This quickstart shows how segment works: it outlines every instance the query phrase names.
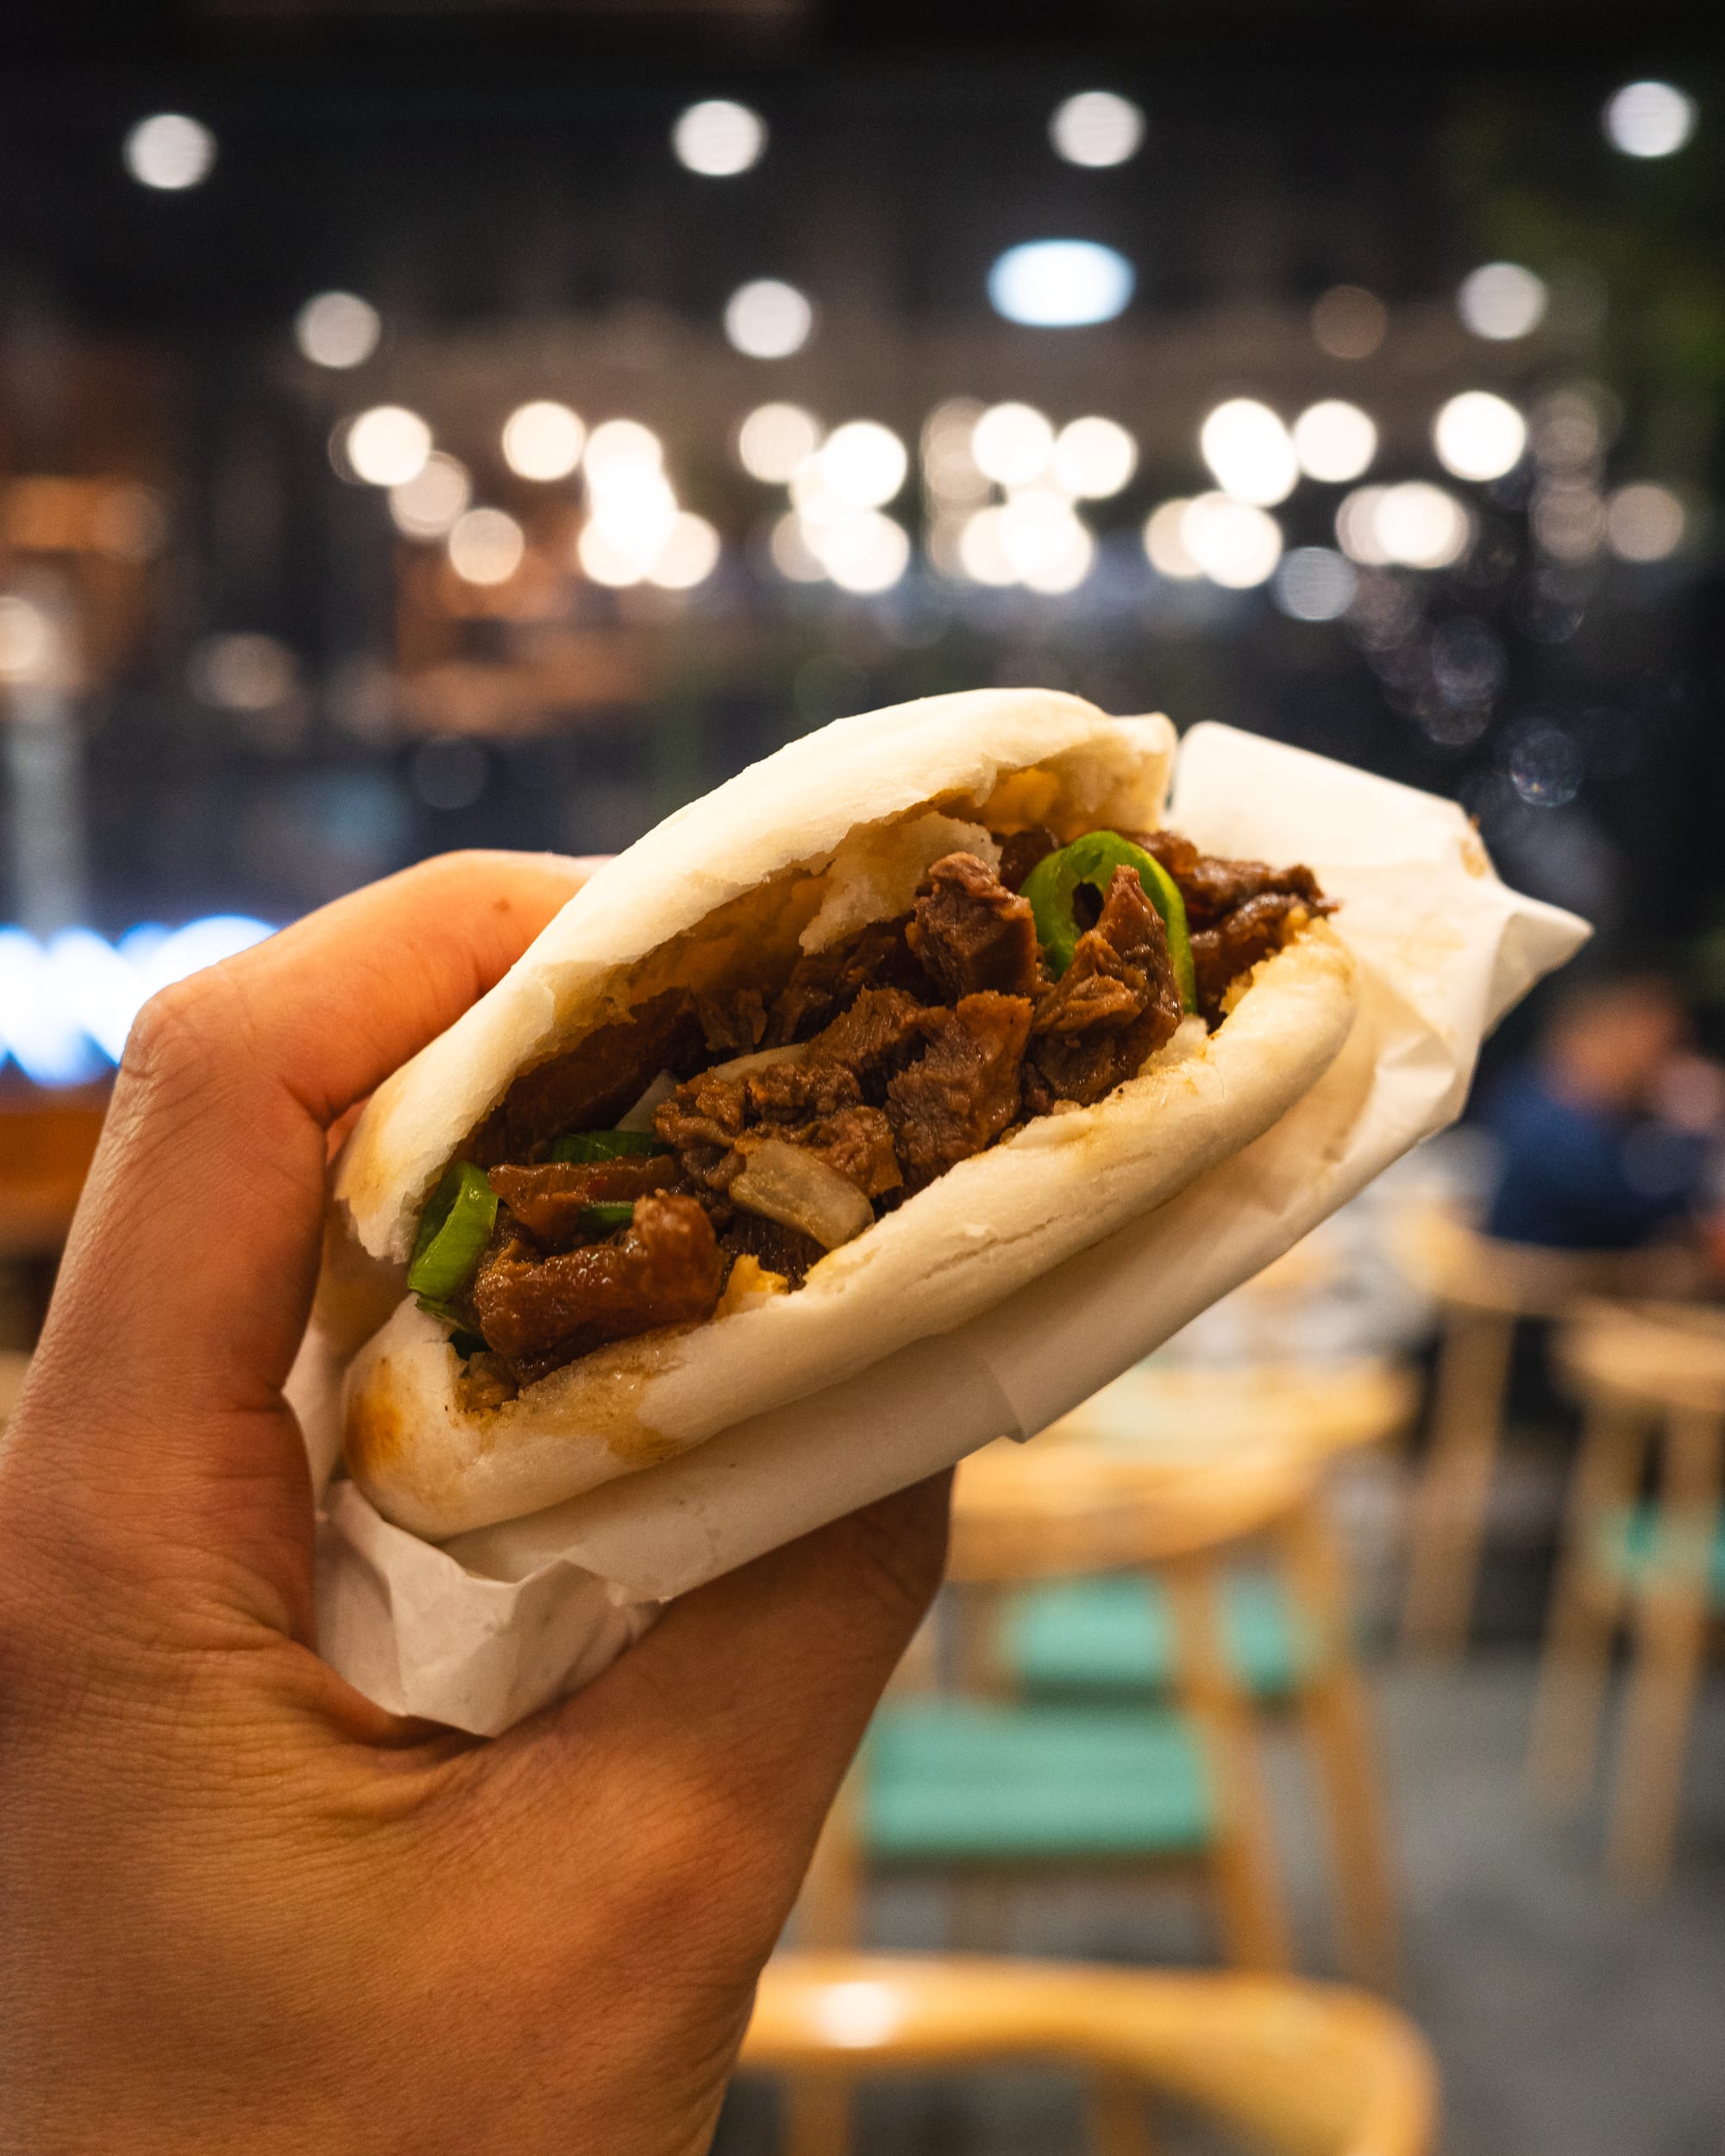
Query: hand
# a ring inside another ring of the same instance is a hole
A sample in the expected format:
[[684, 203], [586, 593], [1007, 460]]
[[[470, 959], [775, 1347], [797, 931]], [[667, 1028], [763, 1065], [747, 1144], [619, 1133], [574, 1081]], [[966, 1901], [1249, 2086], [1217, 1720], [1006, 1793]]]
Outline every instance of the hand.
[[330, 1126], [492, 982], [581, 881], [577, 863], [473, 855], [429, 864], [352, 897], [154, 1000], [133, 1031], [38, 1357], [0, 1451], [0, 2145], [16, 2156], [392, 2152], [586, 2151], [664, 2156], [706, 2146], [761, 1965], [790, 1908], [823, 1816], [885, 1681], [934, 1591], [944, 1546], [944, 1488], [930, 1484], [822, 1531], [686, 1598], [598, 1683], [490, 1744], [391, 1718], [315, 1658], [311, 1500], [298, 1429], [280, 1394], [314, 1288]]

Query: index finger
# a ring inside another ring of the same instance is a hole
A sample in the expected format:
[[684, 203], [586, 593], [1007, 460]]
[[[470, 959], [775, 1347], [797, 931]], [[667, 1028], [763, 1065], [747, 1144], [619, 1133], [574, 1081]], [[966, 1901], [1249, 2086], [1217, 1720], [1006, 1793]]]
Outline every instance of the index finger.
[[[496, 853], [446, 856], [339, 900], [243, 954], [171, 988], [145, 1008], [127, 1045], [106, 1127], [76, 1219], [31, 1387], [53, 1390], [63, 1430], [107, 1425], [100, 1444], [114, 1447], [110, 1404], [117, 1387], [160, 1477], [198, 1409], [273, 1407], [304, 1329], [316, 1274], [325, 1189], [325, 1126], [457, 1017], [502, 974], [591, 872], [590, 862]], [[243, 1463], [223, 1461], [205, 1434], [185, 1440], [198, 1455], [185, 1471], [217, 1479]]]

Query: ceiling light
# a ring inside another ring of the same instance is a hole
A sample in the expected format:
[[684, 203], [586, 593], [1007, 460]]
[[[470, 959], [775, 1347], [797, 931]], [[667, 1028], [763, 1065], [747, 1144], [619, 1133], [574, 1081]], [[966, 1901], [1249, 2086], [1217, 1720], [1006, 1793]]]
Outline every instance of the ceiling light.
[[216, 137], [204, 124], [185, 115], [163, 112], [138, 122], [127, 135], [122, 149], [123, 160], [134, 180], [155, 191], [179, 191], [193, 187], [204, 179], [213, 166], [216, 154]]
[[879, 508], [893, 498], [903, 486], [909, 465], [905, 445], [892, 430], [872, 420], [850, 421], [835, 429], [820, 448], [817, 456], [822, 488], [838, 504], [850, 508]]
[[1293, 442], [1279, 417], [1256, 399], [1233, 398], [1216, 407], [1205, 420], [1199, 434], [1201, 452], [1222, 490], [1241, 502], [1265, 508], [1281, 502], [1293, 491], [1301, 473]]
[[376, 309], [356, 294], [331, 290], [315, 296], [302, 306], [295, 320], [295, 339], [302, 354], [314, 364], [330, 369], [347, 369], [360, 365], [371, 356], [380, 340], [382, 323]]
[[812, 414], [790, 403], [768, 403], [750, 412], [739, 428], [737, 444], [739, 461], [750, 476], [765, 483], [787, 485], [804, 461], [813, 454], [820, 442], [820, 427]]
[[1474, 270], [1462, 281], [1457, 294], [1458, 311], [1465, 326], [1473, 334], [1488, 341], [1511, 342], [1531, 334], [1544, 318], [1548, 304], [1548, 291], [1543, 280], [1527, 268], [1511, 262], [1493, 262]]
[[1177, 581], [1190, 581], [1202, 575], [1202, 570], [1188, 548], [1183, 535], [1184, 517], [1191, 503], [1182, 497], [1161, 503], [1145, 521], [1143, 536], [1145, 551], [1152, 567], [1162, 576]]
[[425, 421], [411, 411], [398, 405], [380, 405], [359, 414], [347, 428], [344, 444], [347, 461], [358, 479], [368, 484], [388, 487], [403, 485], [417, 476], [430, 455], [433, 436]]
[[671, 138], [675, 156], [688, 170], [705, 177], [731, 177], [751, 168], [763, 154], [768, 132], [762, 117], [750, 108], [732, 101], [715, 99], [699, 102], [683, 111], [674, 124]]
[[749, 357], [767, 360], [787, 357], [806, 344], [813, 327], [813, 308], [808, 298], [794, 286], [778, 279], [754, 279], [733, 293], [724, 311], [724, 333], [734, 348]]
[[1024, 403], [1008, 402], [988, 408], [976, 419], [969, 438], [970, 454], [977, 467], [986, 477], [1002, 486], [1026, 486], [1038, 479], [1048, 467], [1056, 439], [1051, 423], [1041, 412]]
[[1502, 476], [1520, 461], [1527, 444], [1527, 425], [1521, 412], [1504, 399], [1489, 392], [1467, 392], [1449, 399], [1439, 411], [1433, 423], [1433, 442], [1440, 461], [1455, 477], [1483, 482]]
[[1277, 522], [1262, 509], [1223, 492], [1199, 495], [1187, 505], [1181, 521], [1181, 536], [1186, 549], [1205, 576], [1225, 588], [1244, 591], [1264, 584], [1273, 573], [1282, 555], [1282, 532]]
[[717, 565], [721, 553], [720, 536], [710, 522], [694, 513], [682, 511], [674, 517], [668, 536], [648, 573], [651, 581], [664, 589], [687, 590], [706, 580]]
[[575, 469], [580, 459], [586, 432], [582, 421], [568, 405], [551, 400], [536, 400], [520, 406], [510, 416], [502, 430], [501, 445], [505, 462], [519, 477], [546, 483], [565, 478]]
[[1112, 320], [1121, 313], [1132, 297], [1137, 274], [1128, 260], [1112, 248], [1082, 240], [1049, 240], [1023, 243], [1004, 252], [994, 262], [987, 281], [991, 304], [1004, 318], [1026, 326], [1051, 327], [1087, 326]]
[[432, 454], [415, 478], [391, 487], [389, 497], [390, 513], [398, 530], [409, 539], [425, 541], [443, 537], [467, 509], [471, 498], [471, 481], [465, 466], [451, 455], [440, 452]]
[[468, 510], [459, 518], [448, 534], [447, 547], [451, 567], [464, 581], [483, 586], [497, 586], [508, 581], [520, 566], [525, 554], [525, 536], [518, 522], [502, 510], [484, 507]]
[[1052, 469], [1057, 482], [1075, 498], [1094, 499], [1110, 498], [1126, 486], [1137, 467], [1138, 452], [1133, 436], [1116, 422], [1101, 416], [1076, 418], [1061, 429], [1053, 444]]
[[1617, 91], [1604, 108], [1603, 122], [1609, 141], [1622, 154], [1641, 159], [1658, 159], [1672, 154], [1684, 147], [1693, 134], [1698, 116], [1695, 101], [1676, 86], [1656, 79], [1634, 82]]
[[1344, 400], [1327, 398], [1309, 407], [1297, 417], [1292, 430], [1292, 442], [1300, 467], [1309, 477], [1324, 483], [1343, 483], [1355, 479], [1369, 467], [1376, 453], [1377, 439], [1375, 423], [1362, 409]]
[[1141, 146], [1146, 128], [1142, 109], [1126, 97], [1107, 91], [1089, 91], [1067, 97], [1055, 110], [1049, 123], [1050, 138], [1057, 154], [1070, 164], [1094, 168], [1112, 167], [1128, 160]]

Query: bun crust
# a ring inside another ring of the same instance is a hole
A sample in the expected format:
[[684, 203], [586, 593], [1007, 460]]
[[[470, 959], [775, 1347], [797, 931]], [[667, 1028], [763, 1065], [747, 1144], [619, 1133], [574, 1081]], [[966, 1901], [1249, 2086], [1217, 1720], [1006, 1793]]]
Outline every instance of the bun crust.
[[[441, 1326], [405, 1299], [355, 1357], [345, 1391], [348, 1470], [385, 1516], [434, 1540], [537, 1510], [681, 1452], [736, 1422], [847, 1378], [912, 1341], [950, 1331], [1157, 1206], [1265, 1131], [1328, 1068], [1353, 1022], [1355, 969], [1346, 947], [1321, 921], [1258, 964], [1218, 1031], [1191, 1049], [1186, 1032], [1100, 1104], [1040, 1118], [955, 1168], [816, 1265], [796, 1294], [748, 1297], [701, 1325], [664, 1330], [596, 1350], [489, 1410], [462, 1405], [460, 1363]], [[1174, 737], [1165, 719], [1113, 720], [1073, 698], [1032, 692], [976, 692], [841, 722], [770, 758], [663, 824], [593, 879], [486, 999], [379, 1091], [339, 1163], [327, 1287], [348, 1312], [394, 1292], [427, 1188], [518, 1074], [668, 985], [720, 985], [819, 940], [829, 913], [851, 920], [872, 888], [879, 918], [901, 909], [894, 878], [919, 874], [920, 817], [1047, 824], [1063, 837], [1102, 823], [1142, 830], [1158, 822]]]

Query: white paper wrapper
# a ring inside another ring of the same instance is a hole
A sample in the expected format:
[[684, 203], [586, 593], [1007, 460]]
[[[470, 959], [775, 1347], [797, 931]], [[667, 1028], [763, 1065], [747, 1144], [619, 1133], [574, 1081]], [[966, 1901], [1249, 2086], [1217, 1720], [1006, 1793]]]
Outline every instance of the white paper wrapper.
[[[1361, 1007], [1347, 1046], [1319, 1085], [1255, 1144], [1155, 1212], [957, 1332], [907, 1347], [854, 1379], [723, 1432], [681, 1458], [623, 1478], [568, 1504], [433, 1546], [383, 1520], [351, 1482], [331, 1484], [320, 1539], [319, 1608], [322, 1651], [353, 1683], [383, 1706], [488, 1735], [599, 1674], [645, 1626], [660, 1604], [797, 1535], [944, 1466], [1001, 1434], [1022, 1438], [1052, 1422], [1288, 1248], [1415, 1142], [1452, 1120], [1463, 1106], [1482, 1037], [1540, 975], [1568, 959], [1590, 931], [1579, 918], [1506, 889], [1456, 805], [1231, 729], [1207, 724], [1182, 743], [1168, 821], [1211, 852], [1313, 866], [1327, 893], [1343, 902], [1335, 924], [1361, 963]], [[332, 1369], [310, 1340], [292, 1388], [321, 1478], [336, 1452]]]

